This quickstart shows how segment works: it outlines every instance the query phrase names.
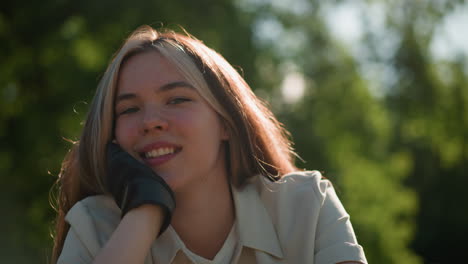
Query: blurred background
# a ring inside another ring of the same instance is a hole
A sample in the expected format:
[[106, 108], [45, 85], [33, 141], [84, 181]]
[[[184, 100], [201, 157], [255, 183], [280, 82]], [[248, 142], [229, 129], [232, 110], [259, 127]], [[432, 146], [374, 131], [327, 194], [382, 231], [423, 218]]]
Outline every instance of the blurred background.
[[110, 58], [128, 34], [141, 24], [186, 30], [219, 52], [238, 68], [257, 94], [266, 100], [291, 133], [297, 150], [303, 161], [297, 160], [300, 168], [320, 170], [333, 182], [340, 198], [350, 214], [359, 242], [363, 244], [369, 263], [449, 263], [465, 259], [468, 233], [467, 187], [468, 155], [468, 6], [462, 1], [437, 0], [409, 1], [230, 0], [166, 1], [123, 0], [77, 1], [56, 0], [30, 1], [3, 1], [0, 10], [0, 224], [1, 228], [0, 255], [3, 263], [47, 263], [52, 247], [51, 230], [55, 213], [49, 202], [50, 190], [58, 175], [61, 161], [71, 144], [64, 139], [77, 140], [92, 96]]

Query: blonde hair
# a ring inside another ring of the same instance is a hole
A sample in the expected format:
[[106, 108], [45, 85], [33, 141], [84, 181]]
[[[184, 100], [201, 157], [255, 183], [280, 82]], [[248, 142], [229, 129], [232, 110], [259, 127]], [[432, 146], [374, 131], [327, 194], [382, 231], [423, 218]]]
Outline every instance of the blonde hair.
[[293, 165], [294, 154], [287, 132], [261, 100], [254, 93], [242, 77], [222, 56], [193, 37], [176, 33], [172, 31], [159, 32], [148, 26], [142, 26], [132, 33], [111, 61], [100, 82], [90, 107], [80, 140], [76, 142], [64, 159], [57, 183], [59, 187], [58, 201], [58, 212], [56, 223], [52, 261], [56, 262], [62, 249], [64, 240], [69, 227], [64, 218], [66, 214], [76, 202], [88, 196], [106, 193], [105, 172], [105, 146], [113, 138], [114, 112], [114, 102], [120, 68], [130, 56], [155, 50], [173, 63], [184, 76], [219, 115], [229, 134], [226, 153], [227, 166], [231, 182], [234, 186], [240, 188], [246, 183], [247, 179], [256, 175], [262, 175], [273, 180], [278, 179], [283, 175], [298, 169]]

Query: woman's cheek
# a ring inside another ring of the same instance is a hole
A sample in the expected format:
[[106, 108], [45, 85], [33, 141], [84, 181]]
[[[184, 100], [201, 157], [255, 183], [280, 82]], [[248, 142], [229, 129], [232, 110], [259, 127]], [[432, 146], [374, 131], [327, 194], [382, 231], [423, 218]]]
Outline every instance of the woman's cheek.
[[128, 120], [120, 120], [116, 123], [115, 134], [118, 143], [127, 151], [130, 146], [130, 145], [134, 144], [134, 141], [137, 140], [137, 129], [136, 124], [134, 124]]

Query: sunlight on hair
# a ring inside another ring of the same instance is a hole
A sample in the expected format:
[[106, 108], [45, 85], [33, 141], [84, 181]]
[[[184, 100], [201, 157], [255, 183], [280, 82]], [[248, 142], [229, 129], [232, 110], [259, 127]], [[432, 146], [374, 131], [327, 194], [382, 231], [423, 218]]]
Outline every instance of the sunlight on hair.
[[282, 96], [285, 102], [289, 104], [293, 104], [298, 102], [303, 96], [305, 91], [305, 80], [303, 75], [297, 71], [291, 71], [286, 74], [281, 85], [281, 90]]

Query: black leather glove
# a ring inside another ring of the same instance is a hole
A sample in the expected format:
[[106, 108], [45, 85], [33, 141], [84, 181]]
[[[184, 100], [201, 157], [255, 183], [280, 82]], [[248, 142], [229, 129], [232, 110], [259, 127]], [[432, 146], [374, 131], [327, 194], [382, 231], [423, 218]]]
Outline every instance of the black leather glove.
[[175, 207], [175, 200], [173, 192], [164, 180], [149, 167], [134, 158], [115, 143], [108, 143], [107, 148], [107, 185], [117, 204], [122, 211], [122, 217], [130, 210], [144, 204], [152, 204], [161, 206], [165, 211], [164, 220], [159, 234], [165, 231], [170, 224], [172, 213]]

